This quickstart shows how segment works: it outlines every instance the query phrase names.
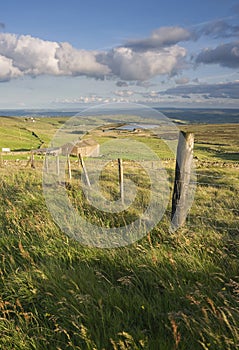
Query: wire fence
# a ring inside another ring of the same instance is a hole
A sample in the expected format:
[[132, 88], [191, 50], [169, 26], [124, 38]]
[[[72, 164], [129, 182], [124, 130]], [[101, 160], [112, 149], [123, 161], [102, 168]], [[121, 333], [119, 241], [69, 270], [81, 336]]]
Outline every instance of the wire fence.
[[231, 174], [224, 170], [220, 170], [220, 174], [216, 173], [209, 174], [207, 170], [205, 175], [205, 171], [200, 171], [197, 176], [195, 199], [187, 217], [186, 224], [192, 227], [197, 227], [201, 225], [220, 231], [226, 231], [232, 233], [239, 234], [239, 207], [238, 203], [239, 193], [239, 171]]
[[[232, 234], [239, 234], [239, 169], [233, 166], [233, 162], [230, 168], [220, 166], [211, 168], [207, 166], [195, 169], [196, 176], [192, 177], [190, 184], [195, 190], [193, 201], [187, 216], [186, 225], [192, 229], [201, 226], [220, 231], [226, 231]], [[154, 196], [155, 201], [159, 204], [166, 199], [167, 203], [165, 214], [170, 220], [175, 168], [175, 160], [169, 159], [161, 162], [153, 160], [148, 160], [137, 162], [130, 160], [123, 160], [124, 189], [126, 200], [131, 201], [139, 208], [142, 206], [141, 211], [146, 207], [150, 196]], [[88, 158], [85, 163], [91, 185], [94, 185], [94, 181], [99, 181], [99, 188], [104, 194], [104, 196], [112, 201], [117, 200], [120, 196], [120, 190], [118, 167], [117, 160], [105, 160], [101, 158]], [[67, 166], [66, 158], [62, 159], [65, 163], [65, 183], [70, 183], [81, 192], [86, 185], [84, 180], [85, 175], [81, 165], [76, 157], [70, 157], [71, 175], [69, 178], [69, 170]], [[36, 158], [34, 164], [35, 169], [42, 169], [51, 173], [54, 178], [57, 178], [59, 169], [58, 168], [57, 157], [50, 156], [51, 161], [47, 164], [43, 158]], [[11, 161], [3, 165], [6, 169], [11, 167], [13, 163], [16, 167], [24, 169], [30, 161], [29, 160]], [[137, 201], [135, 201], [135, 192], [131, 193], [131, 185], [137, 192]], [[157, 184], [157, 186], [152, 186], [152, 181]]]
[[[190, 185], [193, 195], [193, 199], [190, 204], [190, 209], [187, 216], [186, 225], [192, 228], [197, 227], [202, 225], [220, 231], [227, 231], [233, 233], [239, 233], [239, 207], [238, 203], [239, 193], [239, 171], [235, 168], [233, 172], [226, 169], [220, 168], [216, 169], [200, 168], [192, 174]], [[157, 161], [143, 161], [139, 163], [125, 160], [123, 166], [124, 179], [135, 185], [141, 197], [142, 205], [146, 203], [145, 199], [150, 193], [159, 205], [163, 201], [169, 201], [165, 213], [170, 218], [171, 213], [172, 193], [174, 182], [174, 175], [175, 171], [174, 167], [175, 161], [167, 161], [160, 163]], [[93, 169], [97, 172], [97, 169], [103, 169], [99, 179], [102, 191], [109, 196], [112, 200], [120, 195], [120, 188], [117, 163], [116, 161], [110, 161], [103, 166], [103, 160], [90, 160], [91, 166], [86, 163], [86, 167]], [[157, 186], [152, 186], [152, 181], [157, 183]], [[92, 172], [89, 172], [89, 178], [92, 179]], [[130, 186], [126, 192], [130, 193]], [[166, 191], [169, 186], [169, 192]]]

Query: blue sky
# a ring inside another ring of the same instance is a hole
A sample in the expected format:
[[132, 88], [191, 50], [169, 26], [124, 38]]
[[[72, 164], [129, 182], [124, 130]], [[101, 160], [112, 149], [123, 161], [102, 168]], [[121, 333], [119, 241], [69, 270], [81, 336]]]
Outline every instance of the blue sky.
[[239, 107], [239, 5], [237, 1], [223, 0], [181, 1], [171, 0], [165, 1], [157, 0], [138, 1], [134, 0], [108, 1], [91, 0], [45, 1], [12, 0], [0, 3], [0, 109], [9, 108], [77, 108], [83, 105], [110, 102], [134, 102], [160, 106], [203, 107]]

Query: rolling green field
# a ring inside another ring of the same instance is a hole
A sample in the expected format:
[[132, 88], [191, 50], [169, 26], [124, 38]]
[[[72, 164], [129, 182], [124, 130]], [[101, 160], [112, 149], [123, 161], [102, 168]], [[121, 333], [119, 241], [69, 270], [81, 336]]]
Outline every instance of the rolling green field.
[[4, 147], [8, 147], [13, 151], [26, 151], [39, 148], [40, 146], [47, 147], [49, 142], [59, 126], [67, 119], [65, 118], [37, 118], [33, 123], [31, 119], [27, 119], [20, 117], [0, 117], [0, 148]]
[[[238, 124], [210, 125], [187, 125], [180, 128], [195, 132], [195, 158], [198, 176], [195, 199], [186, 225], [176, 232], [170, 233], [170, 202], [168, 209], [159, 224], [141, 240], [129, 246], [111, 249], [91, 248], [67, 237], [54, 222], [47, 208], [42, 191], [42, 173], [43, 159], [37, 157], [35, 170], [26, 166], [30, 150], [47, 146], [57, 128], [64, 122], [64, 118], [38, 118], [35, 123], [20, 118], [0, 118], [0, 148], [9, 147], [20, 154], [2, 155], [0, 174], [0, 349], [35, 350], [111, 350], [136, 349], [163, 350], [235, 350], [239, 348], [239, 220], [238, 205], [239, 183], [239, 135]], [[73, 179], [67, 190], [70, 198], [79, 212], [87, 218], [105, 225], [116, 225], [135, 218], [143, 205], [148, 205], [140, 199], [146, 199], [150, 189], [147, 177], [143, 171], [134, 174], [134, 180], [138, 188], [138, 196], [133, 207], [122, 213], [116, 214], [100, 213], [88, 204], [80, 189], [79, 170], [74, 158], [72, 158]], [[146, 133], [131, 136], [152, 148], [163, 160], [172, 187], [175, 161], [167, 149], [160, 147], [160, 141]], [[119, 196], [117, 174], [109, 166], [101, 176], [102, 189], [109, 198], [116, 200]], [[99, 133], [93, 136], [100, 142], [109, 140], [115, 135], [109, 135], [103, 139]]]

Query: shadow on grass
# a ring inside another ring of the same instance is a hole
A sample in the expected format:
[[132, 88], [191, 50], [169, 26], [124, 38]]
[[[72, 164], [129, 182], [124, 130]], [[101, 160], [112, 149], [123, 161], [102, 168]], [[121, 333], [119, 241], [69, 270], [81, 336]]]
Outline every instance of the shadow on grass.
[[[226, 236], [220, 235], [204, 225], [203, 230], [197, 229], [194, 235], [189, 231], [181, 231], [174, 234], [169, 234], [167, 222], [163, 220], [148, 237], [129, 247], [114, 249], [104, 249], [88, 248], [66, 237], [53, 222], [48, 212], [34, 174], [23, 182], [21, 176], [18, 183], [13, 179], [14, 183], [5, 183], [2, 188], [0, 225], [2, 234], [0, 244], [1, 268], [0, 287], [3, 318], [6, 322], [2, 338], [6, 349], [10, 348], [11, 344], [20, 349], [63, 349], [76, 350], [130, 349], [169, 350], [173, 349], [190, 350], [201, 350], [200, 340], [205, 346], [209, 343], [215, 344], [216, 349], [234, 349], [226, 346], [239, 338], [233, 320], [238, 324], [239, 316], [235, 310], [237, 306], [236, 295], [225, 283], [234, 278], [239, 271], [234, 257], [225, 253], [224, 248], [229, 246]], [[14, 339], [12, 330], [10, 324], [18, 331]], [[236, 242], [231, 242], [235, 256]], [[221, 317], [226, 314], [226, 321]]]
[[14, 152], [29, 152], [32, 150], [28, 148], [19, 148], [17, 149], [13, 149]]
[[226, 153], [221, 153], [217, 154], [217, 158], [219, 158], [225, 161], [232, 161], [239, 162], [239, 153], [237, 152], [224, 152]]

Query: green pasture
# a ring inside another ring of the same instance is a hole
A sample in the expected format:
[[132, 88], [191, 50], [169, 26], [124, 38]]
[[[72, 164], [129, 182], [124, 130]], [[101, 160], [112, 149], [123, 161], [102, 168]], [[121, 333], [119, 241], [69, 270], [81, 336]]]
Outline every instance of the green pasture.
[[[9, 147], [20, 154], [2, 155], [0, 173], [0, 349], [33, 350], [177, 350], [237, 350], [239, 346], [239, 218], [238, 205], [239, 183], [239, 150], [238, 125], [194, 125], [181, 127], [195, 133], [195, 154], [197, 169], [197, 183], [194, 200], [185, 226], [175, 232], [170, 231], [171, 200], [162, 219], [146, 236], [134, 243], [125, 247], [106, 249], [87, 246], [67, 236], [55, 223], [46, 205], [42, 187], [42, 174], [43, 160], [41, 156], [36, 157], [35, 169], [26, 166], [30, 150], [48, 144], [57, 129], [64, 122], [64, 118], [38, 118], [34, 124], [17, 118], [0, 118], [0, 147]], [[136, 170], [131, 160], [125, 161], [125, 177], [134, 182], [137, 188], [137, 194], [132, 206], [122, 213], [108, 213], [92, 207], [81, 189], [81, 171], [75, 158], [71, 157], [73, 179], [66, 178], [66, 193], [77, 213], [93, 223], [107, 227], [121, 226], [134, 220], [147, 207], [151, 191], [150, 182], [144, 169], [139, 166]], [[118, 137], [141, 141], [161, 157], [168, 175], [170, 190], [172, 191], [175, 160], [168, 148], [151, 134], [137, 135], [128, 133]], [[107, 164], [99, 179], [103, 194], [110, 200], [120, 199], [116, 162]], [[92, 136], [102, 144], [106, 141], [113, 140], [115, 135], [102, 136], [99, 130]]]

